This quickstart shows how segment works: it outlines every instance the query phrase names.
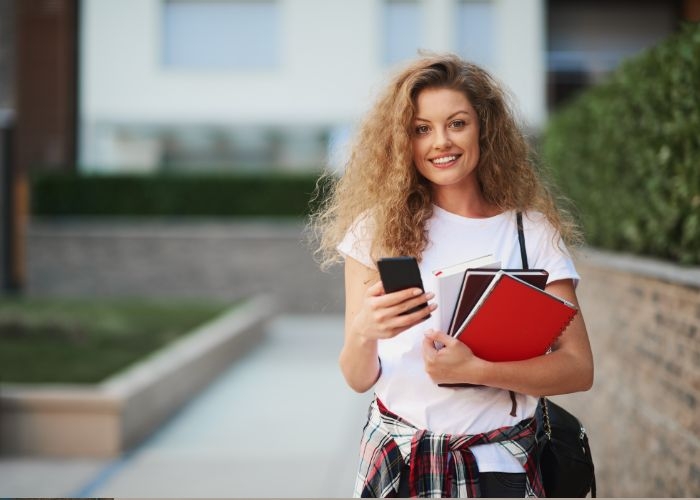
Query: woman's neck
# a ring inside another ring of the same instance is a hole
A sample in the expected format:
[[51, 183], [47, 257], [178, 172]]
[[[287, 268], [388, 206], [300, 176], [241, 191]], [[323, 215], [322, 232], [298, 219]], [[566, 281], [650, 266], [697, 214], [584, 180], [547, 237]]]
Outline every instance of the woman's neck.
[[453, 189], [447, 186], [440, 186], [440, 189], [433, 189], [433, 201], [435, 205], [449, 212], [468, 218], [485, 218], [494, 216], [499, 214], [500, 210], [486, 202], [480, 189], [476, 186], [471, 189], [465, 189], [463, 186], [458, 189]]

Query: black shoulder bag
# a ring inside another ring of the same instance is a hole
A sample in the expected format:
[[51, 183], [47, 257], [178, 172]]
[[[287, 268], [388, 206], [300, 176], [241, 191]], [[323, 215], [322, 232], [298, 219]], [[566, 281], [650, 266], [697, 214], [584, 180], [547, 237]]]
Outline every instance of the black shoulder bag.
[[[537, 457], [546, 497], [584, 497], [590, 492], [592, 497], [596, 497], [595, 473], [586, 430], [577, 418], [560, 406], [541, 396], [535, 414], [537, 425]], [[518, 235], [523, 268], [527, 269], [528, 265], [522, 221], [522, 213], [517, 212]]]

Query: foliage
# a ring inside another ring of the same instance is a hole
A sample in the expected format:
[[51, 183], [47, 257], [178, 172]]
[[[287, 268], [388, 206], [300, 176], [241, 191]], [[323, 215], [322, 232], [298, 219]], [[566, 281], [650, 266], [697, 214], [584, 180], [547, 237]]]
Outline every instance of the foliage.
[[624, 64], [604, 83], [587, 91], [551, 119], [544, 136], [543, 157], [560, 187], [577, 206], [588, 242], [599, 247], [654, 256], [686, 264], [700, 264], [700, 24], [685, 25], [680, 33]]
[[243, 174], [220, 175], [214, 174], [188, 175], [87, 175], [41, 174], [32, 179], [31, 195], [32, 199], [32, 214], [37, 215], [163, 216], [305, 216], [311, 209], [311, 199], [319, 174], [276, 174], [267, 175]]

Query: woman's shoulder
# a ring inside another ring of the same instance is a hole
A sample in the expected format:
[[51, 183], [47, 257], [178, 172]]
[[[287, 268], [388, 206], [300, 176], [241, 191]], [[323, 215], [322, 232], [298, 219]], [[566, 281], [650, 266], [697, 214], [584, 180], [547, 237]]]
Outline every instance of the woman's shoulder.
[[536, 210], [529, 210], [523, 214], [523, 227], [528, 248], [537, 257], [558, 259], [562, 257], [566, 259], [571, 259], [571, 254], [565, 243], [559, 230], [551, 222], [544, 213]]
[[523, 217], [524, 223], [528, 222], [532, 225], [539, 225], [548, 223], [546, 215], [542, 212], [534, 209], [530, 209], [523, 212]]
[[528, 210], [523, 213], [523, 229], [532, 233], [553, 235], [558, 233], [555, 227], [543, 212], [536, 210]]
[[371, 255], [371, 251], [374, 232], [375, 220], [370, 210], [366, 210], [359, 215], [352, 221], [347, 230], [345, 235], [337, 247], [338, 251], [345, 256], [349, 256], [371, 268], [375, 267]]
[[353, 220], [348, 228], [347, 233], [354, 235], [355, 238], [364, 239], [370, 237], [376, 224], [376, 220], [371, 210], [366, 210], [362, 212]]

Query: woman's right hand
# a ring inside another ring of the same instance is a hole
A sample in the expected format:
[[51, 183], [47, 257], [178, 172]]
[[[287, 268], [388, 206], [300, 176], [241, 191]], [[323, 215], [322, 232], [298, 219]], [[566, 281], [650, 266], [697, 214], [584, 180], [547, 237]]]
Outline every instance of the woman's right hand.
[[[354, 332], [364, 340], [376, 340], [392, 338], [413, 326], [422, 322], [438, 307], [428, 302], [435, 297], [431, 292], [424, 293], [420, 288], [412, 288], [391, 293], [385, 293], [382, 282], [378, 281], [366, 289], [360, 308], [354, 316], [350, 330]], [[418, 306], [416, 311], [408, 313], [406, 312]]]
[[369, 268], [348, 256], [345, 261], [345, 338], [339, 359], [340, 367], [348, 385], [358, 392], [364, 392], [371, 388], [378, 378], [381, 370], [378, 355], [378, 340], [392, 338], [424, 320], [437, 306], [433, 304], [426, 306], [415, 312], [404, 315], [399, 314], [419, 305], [423, 305], [434, 297], [432, 293], [423, 294], [419, 289], [409, 289], [387, 294], [382, 286], [377, 270]]

